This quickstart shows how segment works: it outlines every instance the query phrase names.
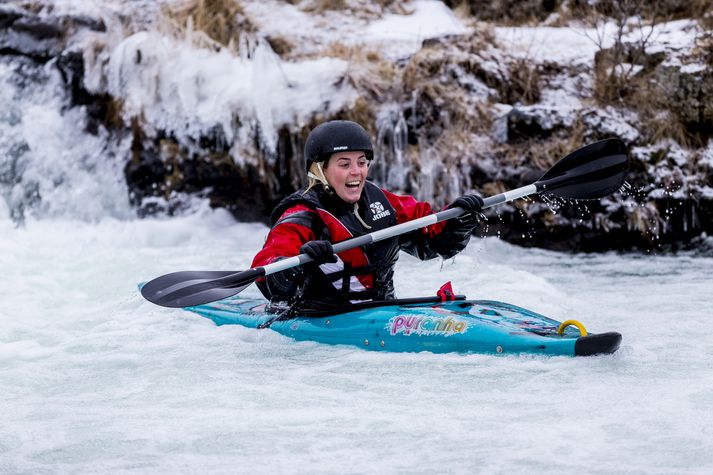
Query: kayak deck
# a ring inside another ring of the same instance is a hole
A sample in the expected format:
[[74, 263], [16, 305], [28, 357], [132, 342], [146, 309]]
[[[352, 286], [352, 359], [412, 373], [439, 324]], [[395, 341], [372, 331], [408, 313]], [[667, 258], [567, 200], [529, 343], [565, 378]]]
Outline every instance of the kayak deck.
[[578, 356], [614, 353], [620, 345], [621, 334], [613, 332], [581, 336], [579, 330], [567, 326], [559, 335], [560, 322], [517, 306], [501, 302], [485, 300], [462, 300], [422, 303], [399, 303], [398, 300], [374, 307], [357, 309], [334, 315], [315, 317], [294, 317], [275, 319], [277, 315], [267, 311], [267, 302], [263, 300], [233, 298], [185, 309], [210, 319], [218, 325], [236, 324], [251, 328], [259, 328], [264, 325], [279, 333], [299, 341], [311, 341], [328, 344], [341, 344], [357, 346], [367, 350], [396, 352], [471, 353], [521, 353]]

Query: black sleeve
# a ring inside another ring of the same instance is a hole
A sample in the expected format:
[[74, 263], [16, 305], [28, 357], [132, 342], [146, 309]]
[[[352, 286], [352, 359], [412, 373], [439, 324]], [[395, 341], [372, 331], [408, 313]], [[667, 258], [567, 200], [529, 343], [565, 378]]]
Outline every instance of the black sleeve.
[[399, 246], [401, 250], [409, 254], [422, 260], [429, 260], [438, 257], [439, 255], [431, 246], [427, 237], [421, 230], [416, 230], [409, 233], [403, 234], [399, 237]]

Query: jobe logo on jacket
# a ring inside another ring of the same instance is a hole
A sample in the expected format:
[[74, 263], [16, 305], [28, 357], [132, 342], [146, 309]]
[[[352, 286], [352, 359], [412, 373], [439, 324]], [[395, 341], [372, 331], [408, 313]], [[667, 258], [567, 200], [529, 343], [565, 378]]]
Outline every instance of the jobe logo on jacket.
[[370, 203], [370, 208], [373, 215], [373, 220], [377, 220], [385, 217], [391, 215], [390, 210], [386, 210], [381, 202], [376, 202]]

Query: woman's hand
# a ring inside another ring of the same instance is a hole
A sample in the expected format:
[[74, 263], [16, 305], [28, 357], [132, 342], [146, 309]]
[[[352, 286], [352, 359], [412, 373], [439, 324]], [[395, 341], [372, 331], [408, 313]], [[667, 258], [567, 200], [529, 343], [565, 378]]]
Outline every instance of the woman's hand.
[[480, 195], [476, 194], [467, 194], [469, 195], [464, 195], [456, 199], [450, 206], [451, 208], [455, 207], [459, 207], [463, 209], [468, 213], [479, 213], [483, 209], [484, 202]]
[[310, 241], [304, 244], [300, 248], [300, 253], [306, 254], [318, 264], [322, 264], [328, 262], [332, 263], [337, 262], [337, 257], [334, 252], [331, 242], [324, 240], [316, 240], [314, 241]]

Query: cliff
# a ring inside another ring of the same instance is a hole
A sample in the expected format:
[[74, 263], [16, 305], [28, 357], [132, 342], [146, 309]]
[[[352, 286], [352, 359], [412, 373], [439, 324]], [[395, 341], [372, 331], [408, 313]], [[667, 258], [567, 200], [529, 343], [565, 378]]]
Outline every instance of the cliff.
[[[305, 181], [300, 152], [309, 129], [325, 119], [346, 118], [360, 122], [372, 132], [378, 153], [369, 176], [378, 184], [442, 206], [463, 192], [476, 191], [486, 195], [525, 185], [537, 179], [553, 162], [585, 143], [616, 136], [628, 143], [632, 168], [626, 187], [610, 198], [597, 202], [562, 203], [527, 200], [488, 211], [481, 232], [527, 246], [590, 251], [696, 247], [713, 231], [713, 19], [709, 2], [600, 2], [593, 8], [586, 2], [525, 2], [516, 10], [508, 2], [276, 1], [195, 0], [154, 2], [101, 2], [82, 6], [75, 2], [16, 1], [0, 6], [0, 59], [11, 80], [43, 85], [50, 70], [59, 74], [65, 109], [83, 114], [76, 127], [105, 142], [121, 165], [130, 203], [139, 215], [182, 212], [196, 195], [228, 209], [241, 220], [266, 220], [275, 202]], [[0, 188], [16, 220], [43, 201], [43, 188], [23, 175], [24, 141], [6, 136], [0, 166]]]

